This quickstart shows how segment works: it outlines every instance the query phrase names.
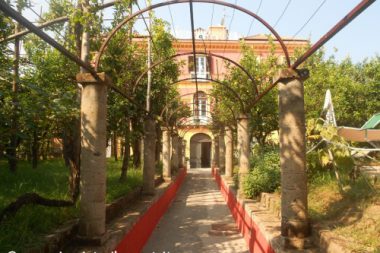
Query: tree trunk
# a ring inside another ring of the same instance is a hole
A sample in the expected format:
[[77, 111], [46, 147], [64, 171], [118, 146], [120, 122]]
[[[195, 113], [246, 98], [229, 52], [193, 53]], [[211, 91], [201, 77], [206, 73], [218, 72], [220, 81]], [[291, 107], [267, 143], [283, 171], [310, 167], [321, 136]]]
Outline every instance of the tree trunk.
[[3, 154], [5, 149], [3, 145], [1, 143], [0, 146], [0, 159], [3, 159], [4, 158], [4, 154]]
[[77, 200], [79, 193], [80, 171], [80, 148], [81, 150], [80, 141], [80, 118], [73, 118], [64, 131], [63, 140], [63, 154], [66, 166], [70, 168], [69, 184], [69, 188], [70, 194], [73, 200]]
[[134, 169], [137, 169], [141, 167], [141, 148], [140, 146], [141, 144], [139, 132], [139, 118], [135, 117], [131, 118], [131, 123], [133, 134], [132, 142], [133, 160], [133, 165]]
[[[17, 94], [18, 96], [19, 76], [19, 69], [20, 47], [20, 43], [19, 38], [15, 38], [14, 51], [13, 74], [12, 92], [13, 94], [12, 101], [13, 109], [12, 107], [11, 132], [9, 144], [7, 148], [7, 153], [9, 168], [11, 172], [15, 173], [17, 169], [17, 157], [18, 135], [18, 101]], [[15, 25], [15, 30], [16, 34], [19, 30], [19, 26], [17, 22]], [[18, 8], [19, 10], [19, 5]]]
[[113, 142], [112, 148], [113, 148], [114, 157], [115, 161], [118, 161], [118, 146], [117, 137], [116, 130], [113, 134], [113, 138], [112, 142]]
[[141, 144], [140, 139], [137, 139], [137, 138], [133, 140], [132, 148], [133, 152], [133, 167], [136, 169], [140, 168], [141, 164], [141, 160], [140, 145]]
[[50, 146], [49, 142], [50, 143], [49, 141], [44, 141], [46, 142], [42, 142], [42, 147], [41, 151], [42, 157], [43, 160], [47, 160], [48, 156], [48, 151]]
[[36, 129], [35, 128], [33, 132], [32, 145], [31, 149], [32, 157], [32, 168], [36, 169], [38, 165], [39, 149], [39, 144], [38, 133]]
[[124, 150], [123, 161], [121, 171], [120, 181], [125, 181], [127, 177], [127, 171], [129, 167], [130, 155], [130, 121], [127, 117], [126, 124], [124, 140]]

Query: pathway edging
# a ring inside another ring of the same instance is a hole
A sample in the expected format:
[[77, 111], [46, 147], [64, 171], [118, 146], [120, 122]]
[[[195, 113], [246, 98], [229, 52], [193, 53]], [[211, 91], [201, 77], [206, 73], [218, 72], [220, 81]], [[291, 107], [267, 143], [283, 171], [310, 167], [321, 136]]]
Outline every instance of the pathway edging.
[[[250, 200], [243, 200], [236, 198], [236, 190], [221, 177], [217, 168], [212, 168], [212, 173], [219, 188], [227, 204], [238, 227], [246, 242], [250, 252], [269, 253], [274, 253], [275, 251], [272, 245], [272, 241], [264, 231], [261, 225], [262, 221], [258, 220], [253, 214], [254, 210], [247, 205], [254, 203]], [[273, 237], [278, 237], [278, 235], [274, 233]]]
[[166, 211], [172, 201], [173, 200], [185, 177], [187, 172], [186, 169], [182, 169], [179, 173], [175, 180], [166, 190], [146, 211], [133, 226], [118, 245], [115, 252], [122, 253], [140, 253], [159, 221]]

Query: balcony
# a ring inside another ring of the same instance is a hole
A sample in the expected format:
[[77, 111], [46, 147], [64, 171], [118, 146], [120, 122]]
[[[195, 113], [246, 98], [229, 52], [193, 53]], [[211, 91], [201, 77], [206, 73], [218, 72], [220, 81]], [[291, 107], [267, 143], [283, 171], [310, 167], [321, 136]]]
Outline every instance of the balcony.
[[[210, 73], [208, 72], [198, 72], [197, 74], [197, 78], [199, 78], [210, 79], [211, 77]], [[194, 80], [192, 81], [195, 81], [195, 76], [195, 72], [191, 72], [190, 75], [191, 73], [191, 78], [193, 78]], [[198, 79], [199, 82], [206, 82], [209, 80], [206, 80]]]
[[206, 116], [192, 116], [189, 120], [187, 124], [185, 125], [200, 125], [205, 126], [211, 124], [211, 119]]

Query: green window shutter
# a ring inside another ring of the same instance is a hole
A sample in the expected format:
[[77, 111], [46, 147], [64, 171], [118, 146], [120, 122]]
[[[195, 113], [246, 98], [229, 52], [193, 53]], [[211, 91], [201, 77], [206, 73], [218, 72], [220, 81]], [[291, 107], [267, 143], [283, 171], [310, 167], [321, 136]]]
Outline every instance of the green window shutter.
[[211, 56], [207, 56], [206, 70], [207, 72], [211, 72], [212, 66], [212, 60]]
[[194, 71], [194, 57], [192, 56], [188, 56], [188, 67], [189, 73]]

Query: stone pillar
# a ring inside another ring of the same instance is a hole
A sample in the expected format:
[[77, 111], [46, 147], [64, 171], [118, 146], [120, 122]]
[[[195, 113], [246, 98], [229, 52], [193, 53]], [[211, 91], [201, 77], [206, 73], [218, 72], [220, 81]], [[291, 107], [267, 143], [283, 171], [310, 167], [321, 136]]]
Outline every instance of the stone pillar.
[[182, 152], [183, 152], [182, 156], [181, 160], [182, 158], [182, 163], [184, 168], [187, 168], [186, 153], [186, 140], [182, 139], [182, 144], [181, 142], [182, 148]]
[[226, 177], [232, 177], [233, 175], [233, 158], [234, 148], [233, 133], [231, 129], [232, 128], [226, 127], [225, 130], [225, 174]]
[[143, 174], [143, 193], [146, 194], [153, 195], [155, 192], [155, 165], [156, 131], [156, 127], [155, 120], [149, 115], [144, 118], [144, 150], [143, 148], [144, 153]]
[[219, 165], [220, 171], [224, 173], [225, 171], [225, 149], [224, 132], [224, 128], [220, 130], [219, 137]]
[[237, 129], [238, 127], [238, 137], [240, 148], [239, 147], [240, 152], [239, 159], [239, 195], [243, 197], [244, 197], [243, 190], [243, 185], [244, 179], [247, 175], [249, 172], [250, 166], [249, 162], [250, 150], [250, 141], [249, 136], [248, 115], [244, 114], [241, 114], [238, 120]]
[[163, 175], [165, 179], [171, 179], [171, 166], [170, 151], [171, 147], [170, 138], [170, 132], [167, 128], [163, 128], [162, 130], [163, 142], [162, 156], [163, 158]]
[[178, 147], [178, 143], [179, 137], [177, 133], [173, 133], [172, 136], [172, 148], [171, 165], [172, 171], [177, 172], [179, 167]]
[[215, 135], [212, 143], [213, 147], [212, 146], [213, 152], [212, 167], [215, 168], [219, 168], [219, 136], [217, 135]]
[[177, 145], [178, 149], [178, 166], [179, 168], [183, 168], [183, 158], [182, 160], [183, 154], [183, 147], [182, 143], [183, 139], [184, 138], [178, 137], [178, 141]]
[[104, 82], [99, 82], [93, 78], [91, 74], [87, 73], [81, 73], [77, 75], [77, 81], [83, 85], [81, 100], [81, 153], [80, 204], [79, 225], [78, 238], [95, 243], [100, 244], [104, 239], [106, 219], [106, 152], [107, 98], [107, 87], [105, 83], [110, 81], [103, 72], [98, 75]]
[[295, 71], [290, 69], [281, 70], [278, 78], [279, 82], [279, 117], [280, 139], [280, 154], [281, 176], [281, 234], [283, 238], [283, 244], [284, 248], [293, 248], [302, 249], [306, 247], [305, 240], [310, 234], [310, 228], [308, 216], [307, 191], [306, 158], [305, 124], [304, 95], [303, 79], [308, 77], [308, 70]]

